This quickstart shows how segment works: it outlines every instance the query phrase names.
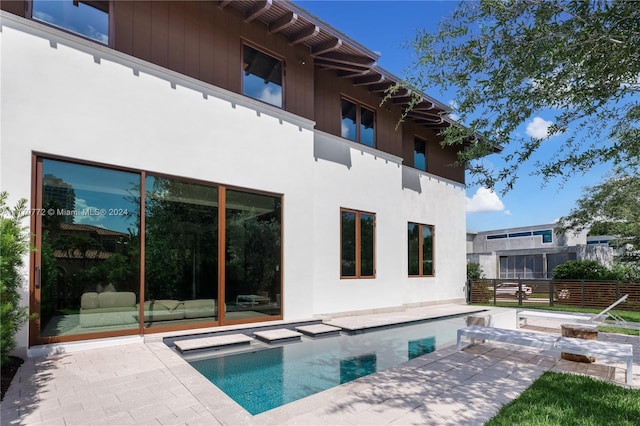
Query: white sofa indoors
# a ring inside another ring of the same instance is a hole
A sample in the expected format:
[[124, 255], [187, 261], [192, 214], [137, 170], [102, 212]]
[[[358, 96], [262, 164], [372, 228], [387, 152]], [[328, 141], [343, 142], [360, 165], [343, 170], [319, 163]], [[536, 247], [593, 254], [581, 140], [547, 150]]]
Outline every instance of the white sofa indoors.
[[[80, 325], [85, 328], [94, 327], [124, 325], [137, 323], [140, 304], [136, 302], [136, 295], [132, 292], [105, 291], [101, 292], [86, 292], [81, 296]], [[144, 322], [148, 322], [213, 317], [217, 315], [217, 305], [215, 299], [197, 299], [184, 301], [176, 300], [154, 300], [144, 302]]]

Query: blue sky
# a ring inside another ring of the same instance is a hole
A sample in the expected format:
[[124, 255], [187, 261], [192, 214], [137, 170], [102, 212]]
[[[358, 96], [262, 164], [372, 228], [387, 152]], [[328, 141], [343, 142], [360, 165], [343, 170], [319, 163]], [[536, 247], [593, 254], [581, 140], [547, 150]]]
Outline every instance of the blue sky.
[[[444, 17], [450, 15], [457, 5], [455, 1], [436, 1], [416, 0], [412, 1], [332, 0], [299, 0], [295, 2], [312, 14], [372, 50], [381, 54], [378, 64], [399, 77], [403, 76], [410, 65], [414, 53], [405, 45], [413, 39], [418, 29], [435, 30], [439, 21]], [[602, 181], [609, 168], [606, 164], [596, 167], [583, 175], [576, 175], [565, 181], [554, 180], [543, 186], [542, 177], [528, 175], [533, 171], [533, 163], [521, 168], [515, 188], [503, 196], [473, 185], [467, 188], [467, 231], [476, 231], [552, 223], [560, 217], [568, 214], [582, 194], [584, 187], [594, 185]], [[536, 117], [532, 117], [519, 131], [521, 135], [542, 136], [554, 116], [543, 113]], [[557, 135], [544, 142], [543, 148], [533, 159], [544, 161], [554, 155], [555, 149], [563, 140], [563, 135]], [[435, 87], [426, 92], [447, 104], [455, 102], [453, 92], [442, 92]], [[501, 155], [490, 155], [483, 160], [486, 164], [502, 167]]]

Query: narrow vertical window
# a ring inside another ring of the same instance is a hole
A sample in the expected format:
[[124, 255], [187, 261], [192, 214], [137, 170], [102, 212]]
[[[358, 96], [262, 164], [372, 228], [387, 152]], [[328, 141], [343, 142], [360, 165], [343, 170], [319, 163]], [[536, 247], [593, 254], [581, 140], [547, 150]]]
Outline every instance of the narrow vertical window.
[[341, 211], [341, 277], [348, 278], [357, 278], [364, 277], [371, 278], [375, 276], [375, 214], [343, 209]]
[[48, 0], [33, 0], [33, 10], [32, 15], [33, 19], [44, 22], [104, 44], [108, 44], [109, 40], [109, 1], [96, 1], [58, 0], [54, 1]]
[[419, 169], [417, 170], [427, 171], [426, 141], [416, 138], [414, 140], [414, 168]]
[[433, 226], [423, 225], [421, 227], [422, 259], [421, 257], [422, 265], [422, 275], [429, 276], [433, 276]]
[[369, 277], [374, 276], [374, 238], [375, 228], [374, 224], [375, 222], [374, 215], [370, 214], [360, 213], [360, 275]]
[[413, 223], [408, 223], [408, 276], [434, 276], [433, 248], [433, 226], [429, 225], [424, 225]]
[[420, 276], [420, 265], [419, 230], [419, 226], [410, 222], [408, 225], [408, 274], [411, 276]]
[[245, 95], [275, 106], [282, 108], [283, 104], [283, 63], [282, 61], [259, 51], [249, 46], [243, 45], [243, 84], [242, 93]]
[[375, 112], [372, 110], [346, 99], [341, 99], [341, 137], [372, 147], [375, 147]]

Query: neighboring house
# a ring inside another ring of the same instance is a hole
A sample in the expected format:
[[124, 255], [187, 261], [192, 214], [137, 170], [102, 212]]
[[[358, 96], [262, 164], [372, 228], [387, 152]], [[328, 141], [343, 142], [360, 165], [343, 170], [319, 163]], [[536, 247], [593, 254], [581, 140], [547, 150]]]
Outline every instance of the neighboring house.
[[[574, 232], [559, 233], [555, 231], [557, 223], [487, 231], [476, 233], [467, 233], [467, 261], [479, 263], [484, 273], [486, 278], [511, 279], [545, 279], [552, 278], [552, 272], [555, 267], [570, 260], [596, 260], [604, 264], [610, 263], [614, 255], [613, 249], [604, 242], [611, 238], [601, 237], [587, 237], [586, 231], [575, 234]], [[594, 244], [589, 241], [603, 242], [601, 244]]]
[[33, 210], [30, 225], [36, 248], [28, 260], [23, 299], [34, 319], [18, 336], [21, 347], [280, 319], [293, 320], [350, 312], [365, 312], [464, 300], [465, 268], [465, 200], [464, 167], [455, 167], [456, 149], [440, 146], [439, 130], [453, 124], [441, 115], [447, 106], [426, 96], [401, 125], [397, 125], [411, 93], [400, 89], [390, 102], [380, 105], [385, 90], [399, 80], [376, 65], [378, 55], [288, 1], [52, 1], [2, 1], [1, 179], [12, 200], [27, 198]]

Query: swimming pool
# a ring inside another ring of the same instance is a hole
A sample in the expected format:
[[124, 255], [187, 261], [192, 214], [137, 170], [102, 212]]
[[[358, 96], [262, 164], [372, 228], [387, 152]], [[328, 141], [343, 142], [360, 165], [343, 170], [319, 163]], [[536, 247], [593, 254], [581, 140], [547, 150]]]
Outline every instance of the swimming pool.
[[355, 335], [342, 335], [314, 339], [305, 338], [300, 342], [277, 345], [258, 345], [249, 351], [234, 354], [216, 355], [187, 361], [200, 373], [253, 415], [263, 412], [369, 374], [383, 370], [455, 343], [457, 329], [465, 326], [465, 316], [377, 330]]

